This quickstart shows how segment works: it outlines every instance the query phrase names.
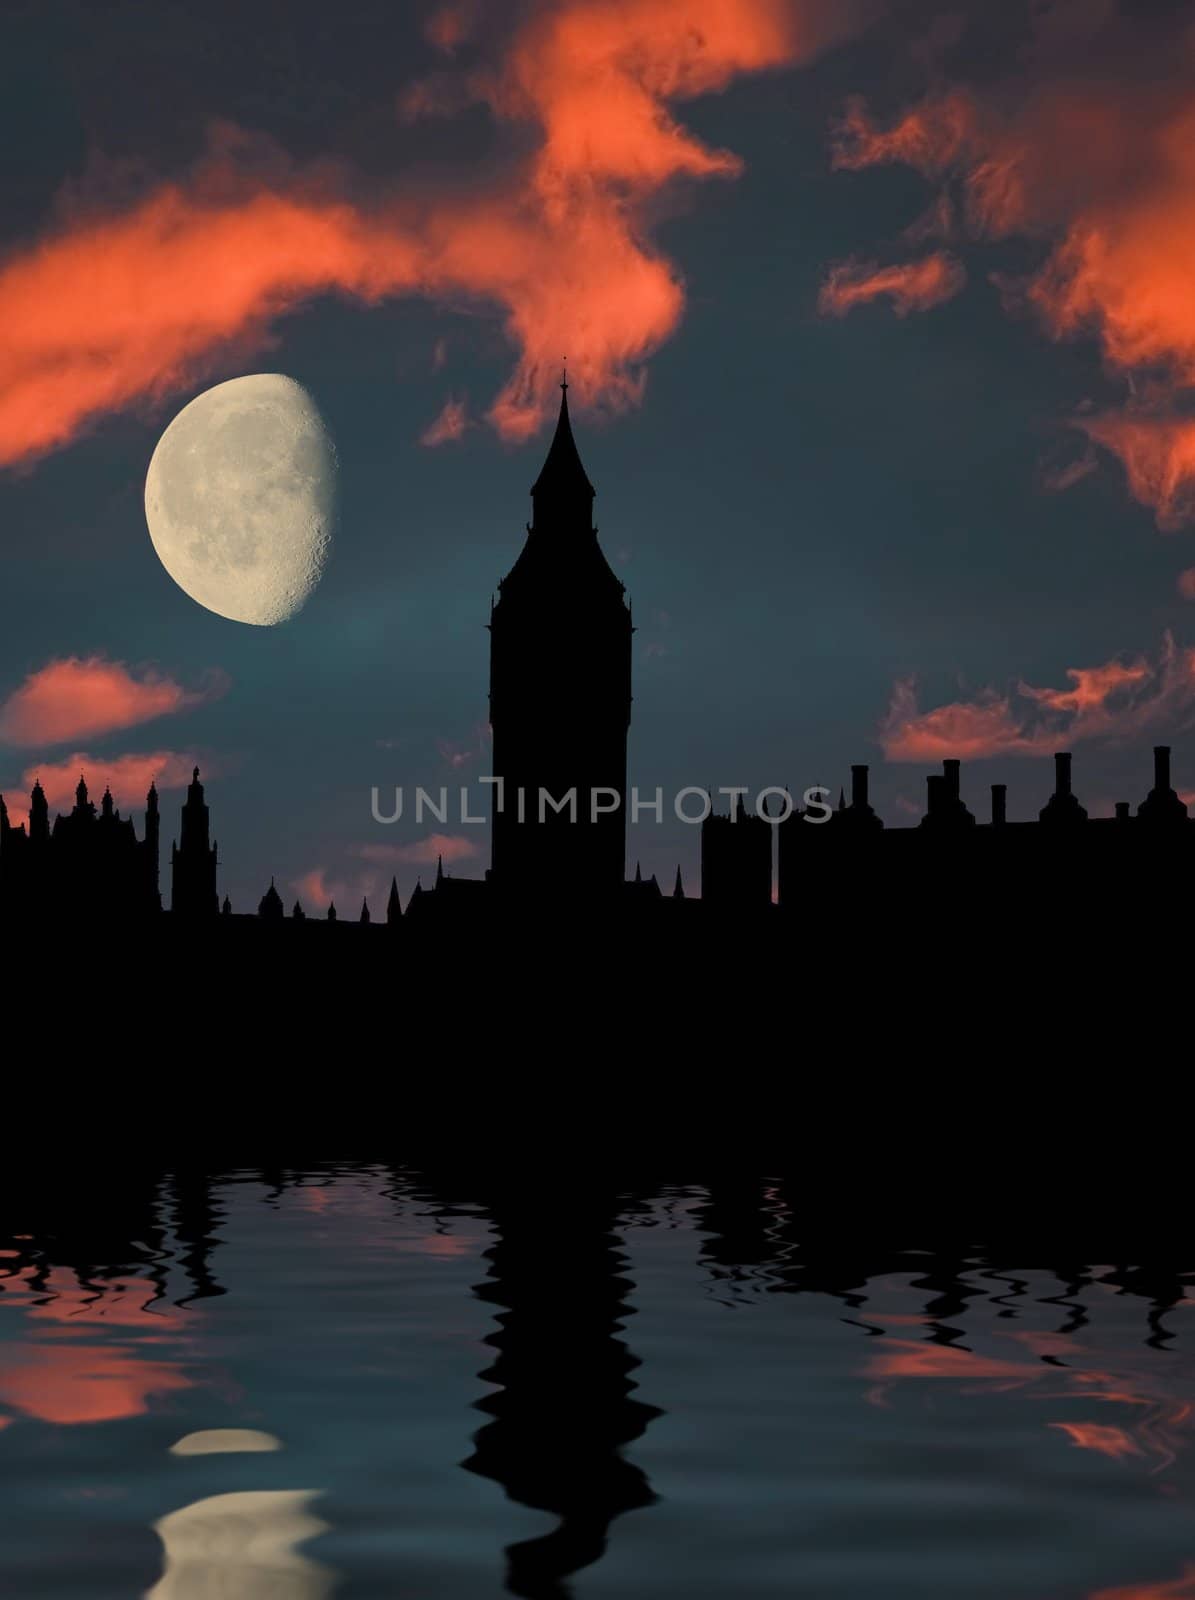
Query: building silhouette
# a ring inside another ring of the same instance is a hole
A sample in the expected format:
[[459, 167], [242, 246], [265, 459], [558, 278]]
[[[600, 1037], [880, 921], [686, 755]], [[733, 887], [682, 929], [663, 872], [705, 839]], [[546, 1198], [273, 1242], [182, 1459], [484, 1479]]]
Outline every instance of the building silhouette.
[[531, 491], [533, 513], [523, 550], [500, 586], [491, 614], [490, 722], [493, 734], [493, 772], [504, 781], [493, 815], [491, 882], [502, 892], [608, 898], [620, 892], [625, 867], [627, 741], [631, 712], [631, 613], [623, 589], [601, 550], [593, 522], [594, 489], [586, 475], [572, 433], [564, 381], [557, 427], [542, 469]]
[[71, 812], [57, 815], [51, 826], [47, 800], [40, 781], [35, 781], [30, 797], [28, 824], [12, 825], [2, 795], [0, 799], [0, 914], [10, 923], [25, 920], [67, 921], [80, 914], [109, 919], [137, 918], [159, 912], [159, 815], [157, 790], [152, 784], [146, 797], [144, 836], [138, 840], [132, 819], [120, 816], [107, 789], [98, 810], [90, 799], [85, 778], [81, 774]]
[[[457, 878], [439, 862], [431, 884], [418, 883], [405, 909], [392, 882], [384, 918], [295, 905], [290, 917], [267, 870], [255, 917], [219, 900], [217, 851], [198, 767], [186, 792], [171, 858], [170, 924], [195, 938], [200, 928], [242, 929], [249, 921], [290, 945], [300, 938], [382, 950], [396, 937], [549, 914], [681, 933], [716, 918], [791, 917], [845, 920], [854, 951], [872, 923], [923, 915], [940, 930], [943, 906], [956, 921], [965, 907], [995, 923], [1003, 913], [1023, 915], [1031, 899], [1078, 915], [1097, 907], [1131, 915], [1145, 902], [1174, 911], [1195, 863], [1195, 823], [1172, 783], [1169, 746], [1156, 747], [1154, 785], [1135, 810], [1120, 801], [1113, 817], [1091, 817], [1074, 790], [1070, 752], [1055, 755], [1055, 790], [1034, 822], [1009, 822], [1005, 785], [992, 785], [990, 815], [980, 820], [962, 800], [960, 760], [949, 758], [927, 780], [925, 812], [917, 826], [888, 828], [870, 803], [867, 765], [851, 767], [850, 803], [841, 792], [837, 808], [781, 806], [761, 815], [737, 793], [729, 813], [709, 812], [701, 826], [701, 893], [686, 894], [678, 872], [672, 893], [626, 867], [627, 742], [631, 713], [631, 613], [623, 587], [601, 551], [593, 519], [594, 490], [576, 448], [564, 382], [556, 428], [531, 496], [533, 510], [522, 551], [499, 587], [490, 612], [490, 715], [493, 739], [492, 856], [485, 879]], [[0, 796], [0, 916], [5, 922], [138, 919], [160, 916], [158, 795], [150, 786], [142, 838], [106, 792], [97, 811], [81, 775], [73, 810], [50, 821], [45, 790], [34, 783], [27, 822], [13, 826]]]
[[172, 892], [171, 909], [180, 916], [201, 918], [217, 915], [219, 908], [217, 889], [217, 851], [209, 836], [209, 809], [204, 800], [204, 790], [196, 767], [182, 808], [179, 841], [172, 846]]

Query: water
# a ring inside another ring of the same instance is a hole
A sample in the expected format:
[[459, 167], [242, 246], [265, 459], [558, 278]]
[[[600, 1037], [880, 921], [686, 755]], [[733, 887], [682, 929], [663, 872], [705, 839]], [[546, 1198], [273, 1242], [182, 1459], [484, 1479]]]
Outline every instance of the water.
[[365, 1167], [292, 1175], [163, 1176], [137, 1170], [65, 1198], [50, 1186], [8, 1204], [0, 1257], [0, 1593], [15, 1600], [323, 1600], [486, 1600], [486, 1596], [858, 1600], [1195, 1600], [1195, 1273], [1169, 1262], [1005, 1260], [981, 1248], [812, 1250], [785, 1184], [765, 1178], [620, 1190], [584, 1182], [490, 1188], [403, 1170]]

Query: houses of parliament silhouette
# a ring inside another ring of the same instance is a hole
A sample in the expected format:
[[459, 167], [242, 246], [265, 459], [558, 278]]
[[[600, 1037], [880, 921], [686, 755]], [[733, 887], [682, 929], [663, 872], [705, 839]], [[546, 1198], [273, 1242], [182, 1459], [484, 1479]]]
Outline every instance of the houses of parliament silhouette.
[[[493, 807], [491, 867], [483, 880], [458, 878], [438, 867], [431, 887], [418, 885], [404, 909], [394, 880], [384, 909], [287, 908], [272, 879], [255, 912], [239, 916], [217, 890], [218, 856], [198, 767], [186, 794], [170, 864], [169, 924], [192, 933], [220, 922], [387, 925], [517, 921], [529, 908], [652, 928], [708, 929], [711, 914], [734, 920], [866, 905], [879, 920], [930, 896], [990, 909], [1026, 909], [1039, 896], [1079, 911], [1088, 903], [1146, 914], [1190, 877], [1195, 861], [1195, 823], [1172, 784], [1169, 747], [1156, 747], [1153, 786], [1135, 810], [1122, 801], [1111, 818], [1091, 818], [1072, 789], [1071, 755], [1057, 753], [1055, 790], [1034, 823], [1007, 820], [1005, 785], [992, 785], [990, 816], [979, 821], [960, 797], [960, 761], [948, 758], [928, 781], [926, 810], [918, 826], [888, 829], [870, 803], [867, 766], [853, 766], [849, 801], [843, 791], [833, 812], [791, 809], [783, 821], [747, 812], [739, 798], [728, 815], [708, 814], [701, 826], [701, 898], [686, 895], [679, 868], [670, 890], [638, 873], [626, 879], [627, 740], [631, 717], [631, 613], [624, 590], [601, 550], [593, 520], [594, 495], [572, 435], [565, 382], [555, 434], [531, 494], [533, 512], [525, 543], [491, 607], [490, 703], [494, 772], [502, 778], [504, 796]], [[13, 826], [0, 796], [0, 915], [6, 923], [135, 920], [164, 914], [159, 875], [159, 799], [151, 784], [141, 839], [105, 792], [97, 811], [83, 774], [72, 811], [51, 821], [40, 781], [32, 789], [27, 824]], [[575, 812], [524, 805], [523, 795], [579, 796]]]

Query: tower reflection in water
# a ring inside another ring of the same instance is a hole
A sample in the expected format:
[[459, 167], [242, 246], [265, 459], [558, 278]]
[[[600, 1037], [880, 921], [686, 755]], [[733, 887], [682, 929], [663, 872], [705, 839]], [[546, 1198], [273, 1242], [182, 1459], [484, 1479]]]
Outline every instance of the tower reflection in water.
[[602, 1558], [612, 1522], [624, 1513], [651, 1505], [656, 1500], [644, 1473], [621, 1454], [661, 1411], [634, 1398], [632, 1374], [639, 1363], [618, 1336], [632, 1309], [625, 1298], [634, 1285], [623, 1273], [626, 1258], [617, 1231], [619, 1207], [616, 1194], [592, 1194], [560, 1206], [551, 1190], [540, 1185], [535, 1193], [506, 1190], [485, 1201], [498, 1240], [487, 1253], [489, 1276], [474, 1292], [498, 1308], [498, 1330], [485, 1340], [497, 1354], [479, 1377], [499, 1387], [476, 1405], [491, 1418], [474, 1437], [475, 1450], [461, 1466], [499, 1484], [512, 1500], [560, 1519], [549, 1533], [506, 1547], [506, 1589], [525, 1600], [563, 1600], [570, 1592], [565, 1579]]

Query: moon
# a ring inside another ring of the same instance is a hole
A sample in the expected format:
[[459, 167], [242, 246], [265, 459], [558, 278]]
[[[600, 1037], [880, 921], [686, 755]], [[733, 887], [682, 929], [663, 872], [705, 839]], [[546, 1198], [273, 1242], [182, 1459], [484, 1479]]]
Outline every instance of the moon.
[[145, 483], [145, 511], [151, 542], [167, 573], [198, 604], [227, 619], [260, 626], [276, 625], [296, 615], [323, 575], [334, 529], [337, 493], [336, 449], [313, 397], [296, 381], [281, 374], [253, 374], [217, 384], [187, 404], [164, 431], [151, 457]]

